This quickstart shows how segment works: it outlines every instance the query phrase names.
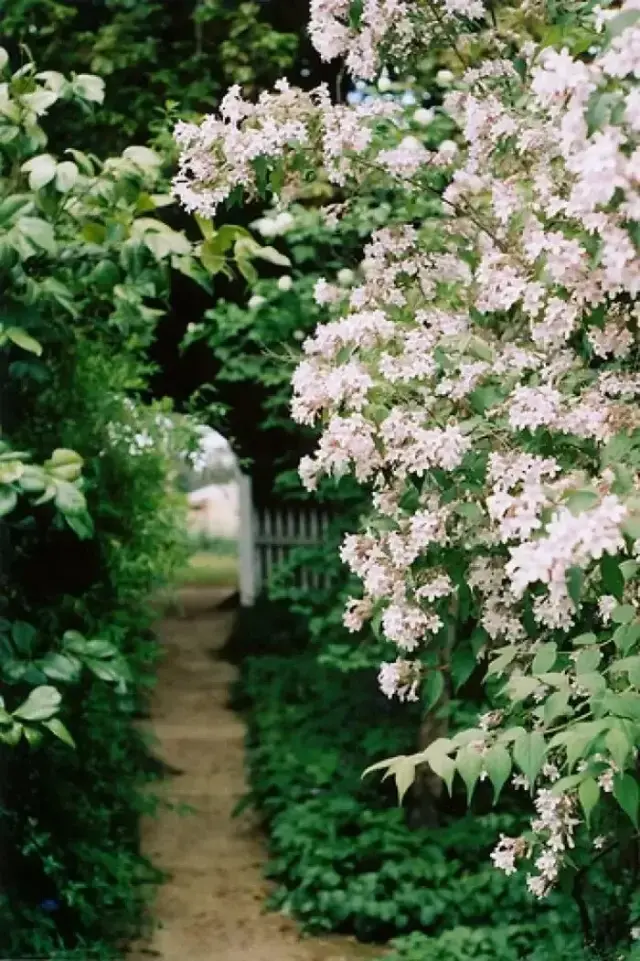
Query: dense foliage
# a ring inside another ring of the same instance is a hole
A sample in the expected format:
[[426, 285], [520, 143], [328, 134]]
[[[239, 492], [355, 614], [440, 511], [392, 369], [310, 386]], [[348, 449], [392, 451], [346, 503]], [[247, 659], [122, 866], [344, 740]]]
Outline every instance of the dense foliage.
[[[346, 536], [341, 554], [363, 586], [348, 604], [344, 625], [354, 632], [370, 622], [370, 634], [396, 656], [382, 664], [380, 683], [388, 697], [423, 701], [439, 710], [452, 694], [458, 669], [485, 674], [486, 711], [465, 730], [434, 724], [424, 751], [374, 765], [394, 775], [402, 797], [422, 764], [455, 790], [460, 775], [470, 803], [480, 781], [490, 780], [497, 799], [509, 781], [534, 794], [531, 830], [502, 836], [491, 857], [508, 878], [524, 861], [529, 892], [544, 900], [559, 882], [573, 892], [586, 945], [601, 952], [638, 934], [629, 894], [637, 885], [638, 842], [637, 543], [638, 539], [636, 369], [638, 173], [637, 3], [592, 11], [588, 4], [514, 6], [461, 2], [351, 5], [318, 1], [312, 4], [312, 35], [323, 57], [347, 54], [350, 71], [370, 79], [390, 59], [405, 73], [431, 42], [448, 43], [459, 65], [440, 79], [452, 87], [443, 108], [456, 127], [455, 139], [432, 150], [412, 134], [405, 113], [388, 97], [337, 106], [323, 87], [308, 94], [281, 82], [254, 105], [230, 89], [218, 114], [175, 131], [183, 153], [175, 189], [183, 204], [206, 218], [244, 189], [251, 198], [273, 191], [288, 204], [320, 169], [341, 190], [363, 194], [377, 178], [400, 187], [406, 195], [439, 198], [438, 213], [406, 218], [403, 227], [379, 230], [363, 254], [358, 285], [350, 291], [322, 280], [315, 288], [316, 304], [335, 316], [303, 344], [304, 358], [294, 374], [294, 418], [305, 428], [322, 425], [315, 453], [302, 459], [301, 478], [311, 491], [323, 476], [356, 476], [368, 502], [361, 535]], [[619, 903], [614, 916], [601, 911], [598, 889]], [[250, 341], [261, 327], [246, 321]], [[267, 310], [265, 301], [253, 299], [252, 310]], [[613, 896], [612, 878], [624, 888]]]

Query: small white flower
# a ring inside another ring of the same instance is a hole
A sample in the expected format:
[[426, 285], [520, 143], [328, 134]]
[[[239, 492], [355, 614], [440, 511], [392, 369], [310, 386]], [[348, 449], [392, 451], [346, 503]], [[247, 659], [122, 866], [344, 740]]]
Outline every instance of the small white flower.
[[280, 291], [286, 292], [291, 290], [293, 286], [293, 278], [289, 275], [284, 275], [279, 278], [278, 283], [278, 287]]
[[337, 273], [337, 278], [338, 282], [341, 286], [346, 287], [350, 286], [353, 282], [355, 278], [355, 274], [354, 271], [348, 268], [343, 268]]
[[444, 69], [437, 72], [435, 80], [439, 86], [447, 86], [451, 84], [454, 79], [454, 75], [452, 71]]
[[392, 87], [392, 82], [389, 76], [387, 71], [385, 69], [378, 80], [377, 86], [379, 91], [382, 93], [389, 92]]
[[435, 109], [422, 107], [416, 110], [413, 114], [413, 121], [421, 126], [427, 126], [432, 123], [435, 118]]
[[253, 295], [248, 302], [248, 307], [253, 310], [257, 309], [266, 303], [266, 299], [262, 296], [258, 295]]

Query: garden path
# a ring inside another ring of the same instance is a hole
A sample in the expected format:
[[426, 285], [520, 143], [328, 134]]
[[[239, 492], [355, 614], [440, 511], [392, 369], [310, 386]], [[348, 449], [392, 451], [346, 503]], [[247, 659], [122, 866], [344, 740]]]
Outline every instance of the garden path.
[[162, 810], [157, 818], [143, 822], [143, 846], [146, 854], [171, 877], [160, 889], [154, 910], [161, 923], [148, 944], [137, 947], [129, 961], [286, 961], [354, 961], [380, 955], [346, 938], [301, 939], [295, 924], [281, 915], [264, 913], [267, 884], [261, 875], [266, 855], [260, 831], [250, 813], [233, 819], [233, 809], [246, 790], [243, 750], [245, 730], [242, 720], [228, 706], [229, 687], [235, 677], [235, 668], [218, 656], [233, 624], [233, 613], [215, 608], [229, 591], [192, 587], [179, 593], [184, 616], [167, 617], [159, 627], [165, 651], [152, 708], [152, 729], [159, 743], [157, 750], [165, 762], [183, 773], [166, 781], [162, 789], [171, 801], [189, 805], [195, 813], [184, 815]]

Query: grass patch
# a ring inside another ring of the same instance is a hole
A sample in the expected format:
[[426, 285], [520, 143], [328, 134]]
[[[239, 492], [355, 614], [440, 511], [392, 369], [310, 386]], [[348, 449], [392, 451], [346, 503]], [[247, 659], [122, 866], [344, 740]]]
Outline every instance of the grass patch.
[[179, 573], [177, 579], [177, 586], [205, 586], [236, 587], [238, 583], [238, 562], [237, 557], [230, 555], [223, 555], [204, 551], [193, 554], [188, 563]]

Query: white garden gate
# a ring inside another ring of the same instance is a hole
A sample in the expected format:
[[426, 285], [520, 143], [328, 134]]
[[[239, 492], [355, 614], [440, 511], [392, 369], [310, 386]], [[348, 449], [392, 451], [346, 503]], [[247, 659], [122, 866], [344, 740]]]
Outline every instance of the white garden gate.
[[[283, 505], [256, 508], [253, 503], [251, 481], [247, 475], [241, 474], [239, 480], [239, 574], [241, 606], [248, 607], [253, 604], [261, 589], [267, 585], [275, 568], [287, 560], [292, 550], [299, 547], [321, 545], [326, 537], [331, 517], [326, 510], [305, 504], [293, 506]], [[302, 588], [321, 587], [327, 583], [326, 576], [301, 565], [298, 575], [298, 582]]]

